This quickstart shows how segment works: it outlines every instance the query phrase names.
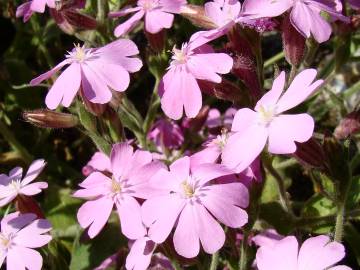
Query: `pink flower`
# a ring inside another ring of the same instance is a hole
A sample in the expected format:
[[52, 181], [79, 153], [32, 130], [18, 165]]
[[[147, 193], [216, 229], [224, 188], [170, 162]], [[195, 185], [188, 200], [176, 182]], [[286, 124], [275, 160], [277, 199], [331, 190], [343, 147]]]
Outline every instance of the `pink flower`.
[[231, 126], [232, 120], [234, 116], [237, 111], [235, 108], [230, 108], [225, 111], [225, 112], [223, 116], [221, 114], [219, 110], [217, 109], [211, 109], [209, 112], [208, 117], [205, 123], [206, 126], [211, 129], [219, 127], [223, 127], [230, 130]]
[[144, 270], [148, 269], [149, 265], [150, 265], [152, 256], [156, 248], [156, 243], [153, 242], [149, 237], [145, 236], [143, 236], [135, 241], [132, 245], [129, 253], [126, 259], [126, 265], [125, 265], [127, 270]]
[[222, 79], [218, 74], [225, 74], [230, 72], [233, 64], [233, 60], [229, 55], [222, 53], [215, 53], [211, 47], [205, 44], [209, 40], [200, 31], [191, 37], [189, 43], [184, 43], [180, 49], [173, 48], [172, 60], [168, 72], [164, 75], [160, 89], [163, 94], [161, 100], [162, 108], [166, 115], [175, 120], [182, 118], [184, 106], [186, 116], [193, 119], [199, 112], [202, 106], [202, 95], [198, 84], [197, 79], [211, 81], [216, 83], [220, 83]]
[[101, 152], [96, 152], [92, 157], [90, 161], [87, 164], [87, 165], [82, 168], [82, 172], [84, 176], [87, 176], [91, 173], [95, 171], [106, 172], [111, 172], [111, 165], [110, 158], [105, 154]]
[[69, 107], [78, 91], [81, 85], [83, 96], [91, 102], [103, 104], [108, 103], [112, 97], [112, 90], [121, 92], [126, 90], [130, 81], [129, 71], [131, 73], [138, 71], [142, 67], [142, 63], [140, 59], [133, 57], [139, 53], [137, 46], [130, 40], [124, 39], [120, 39], [103, 47], [95, 49], [76, 46], [66, 57], [66, 59], [49, 71], [32, 80], [30, 84], [34, 86], [49, 78], [64, 66], [69, 65], [57, 79], [47, 94], [45, 102], [49, 109], [55, 109], [61, 103], [64, 107]]
[[298, 105], [314, 92], [323, 82], [323, 80], [314, 81], [317, 71], [313, 69], [307, 69], [297, 75], [286, 92], [282, 95], [285, 83], [285, 73], [283, 72], [275, 79], [272, 89], [261, 98], [256, 104], [255, 111], [247, 108], [241, 109], [236, 113], [232, 126], [232, 132], [234, 132], [228, 139], [222, 154], [222, 161], [226, 166], [239, 172], [247, 168], [260, 153], [268, 141], [268, 152], [275, 154], [288, 154], [296, 152], [296, 146], [295, 142], [305, 142], [311, 138], [314, 128], [314, 120], [309, 114], [284, 114], [284, 112]]
[[184, 136], [183, 133], [181, 129], [175, 122], [166, 120], [167, 119], [159, 119], [153, 126], [151, 130], [148, 135], [149, 140], [153, 141], [158, 148], [163, 149], [161, 148], [174, 149], [178, 148], [183, 144], [184, 140]]
[[248, 218], [247, 213], [241, 208], [247, 208], [249, 197], [246, 187], [240, 183], [234, 183], [221, 185], [215, 184], [210, 184], [212, 180], [224, 175], [233, 173], [219, 164], [203, 164], [190, 169], [190, 157], [183, 157], [173, 163], [170, 167], [170, 171], [162, 169], [155, 174], [150, 181], [152, 188], [159, 190], [159, 195], [152, 197], [145, 201], [142, 207], [142, 216], [145, 225], [149, 227], [148, 235], [150, 239], [156, 243], [160, 243], [164, 242], [171, 232], [172, 229], [177, 223], [173, 239], [175, 250], [182, 256], [189, 258], [195, 257], [199, 253], [200, 245], [199, 240], [205, 251], [210, 254], [214, 253], [223, 246], [225, 239], [224, 231], [218, 222], [219, 221], [232, 228], [238, 228], [247, 223]]
[[271, 247], [284, 238], [286, 237], [277, 233], [277, 231], [273, 229], [268, 229], [253, 237], [252, 238], [252, 242], [256, 245], [261, 247], [263, 246], [267, 246]]
[[257, 266], [259, 270], [340, 270], [351, 270], [351, 268], [343, 265], [333, 266], [345, 256], [344, 246], [340, 243], [336, 242], [332, 242], [328, 236], [320, 235], [322, 236], [313, 237], [306, 240], [299, 249], [298, 240], [293, 236], [289, 236], [270, 245], [264, 245], [259, 248], [256, 255]]
[[17, 18], [22, 17], [24, 22], [28, 21], [31, 16], [34, 12], [43, 13], [44, 13], [46, 5], [47, 6], [51, 8], [55, 8], [55, 0], [33, 0], [24, 3], [17, 8], [16, 12], [16, 16]]
[[91, 238], [95, 237], [105, 225], [112, 211], [115, 203], [117, 210], [120, 220], [122, 233], [130, 239], [136, 239], [145, 235], [145, 229], [142, 223], [141, 218], [140, 203], [134, 198], [145, 198], [150, 194], [147, 185], [148, 179], [162, 166], [157, 162], [152, 162], [152, 156], [150, 152], [138, 150], [134, 152], [132, 147], [126, 143], [123, 143], [114, 145], [110, 156], [112, 177], [111, 178], [99, 172], [92, 172], [79, 186], [82, 188], [74, 193], [75, 197], [91, 199], [82, 205], [78, 212], [77, 217], [81, 227], [85, 228], [89, 227], [88, 233]]
[[51, 230], [51, 225], [46, 219], [36, 219], [36, 215], [32, 214], [27, 214], [21, 215], [17, 212], [5, 216], [1, 221], [0, 246], [0, 267], [6, 258], [7, 270], [25, 270], [25, 268], [31, 270], [40, 270], [42, 267], [43, 260], [39, 252], [32, 249], [42, 247], [51, 241], [52, 237], [46, 233]]
[[117, 12], [113, 12], [108, 15], [112, 18], [121, 17], [127, 15], [131, 13], [135, 13], [132, 17], [123, 23], [116, 27], [114, 33], [116, 37], [122, 36], [130, 31], [139, 23], [141, 19], [145, 16], [145, 28], [147, 32], [154, 34], [159, 32], [165, 28], [169, 29], [173, 25], [174, 15], [180, 13], [182, 7], [186, 4], [186, 0], [138, 0], [137, 7], [133, 8], [129, 7], [123, 9]]
[[219, 29], [223, 28], [225, 25], [225, 29], [229, 29], [235, 24], [239, 17], [241, 9], [241, 3], [237, 0], [216, 0], [208, 2], [204, 5], [205, 10], [205, 14], [217, 27]]
[[330, 37], [332, 30], [331, 26], [327, 20], [321, 15], [321, 12], [326, 12], [334, 19], [338, 19], [346, 22], [350, 22], [348, 18], [342, 15], [339, 11], [339, 4], [342, 10], [341, 2], [337, 1], [309, 0], [283, 0], [279, 1], [259, 0], [246, 0], [243, 7], [244, 14], [251, 14], [253, 18], [270, 17], [275, 17], [282, 14], [291, 8], [290, 20], [293, 25], [304, 37], [309, 38], [311, 35], [320, 43], [327, 41]]
[[11, 170], [8, 176], [4, 174], [0, 174], [0, 207], [5, 205], [9, 203], [13, 200], [19, 195], [23, 195], [30, 196], [35, 195], [39, 193], [44, 189], [48, 187], [48, 184], [45, 182], [41, 182], [31, 183], [41, 172], [46, 165], [44, 160], [40, 159], [34, 161], [30, 166], [24, 178], [22, 178], [23, 168], [17, 167]]

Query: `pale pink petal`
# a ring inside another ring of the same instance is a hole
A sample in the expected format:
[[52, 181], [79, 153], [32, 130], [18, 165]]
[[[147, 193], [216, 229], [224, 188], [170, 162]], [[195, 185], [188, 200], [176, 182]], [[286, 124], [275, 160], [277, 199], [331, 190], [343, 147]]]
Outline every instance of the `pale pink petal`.
[[44, 13], [46, 5], [46, 0], [32, 0], [31, 7], [30, 5], [31, 10], [36, 11], [34, 12]]
[[109, 171], [110, 173], [111, 167], [110, 160], [108, 156], [105, 154], [101, 152], [96, 152], [92, 157], [90, 161], [89, 161], [87, 165], [99, 171]]
[[156, 10], [151, 10], [145, 13], [145, 28], [147, 32], [154, 34], [159, 32], [163, 29], [165, 28], [167, 29], [171, 28], [174, 19], [174, 15], [169, 13], [164, 12], [160, 10], [154, 9]]
[[225, 166], [220, 164], [213, 164], [209, 163], [211, 164], [202, 164], [196, 167], [192, 170], [192, 174], [193, 178], [197, 185], [202, 186], [204, 185], [208, 182], [219, 177], [226, 175], [233, 174], [234, 172]]
[[113, 203], [112, 199], [104, 196], [96, 200], [86, 202], [82, 205], [78, 211], [77, 216], [78, 221], [81, 227], [85, 228], [89, 227], [88, 234], [90, 238], [94, 238], [98, 234], [108, 221], [110, 215], [113, 208]]
[[126, 173], [131, 164], [133, 157], [133, 148], [127, 143], [118, 143], [113, 146], [110, 156], [112, 171], [115, 177], [115, 178], [119, 180], [122, 175]]
[[51, 77], [52, 76], [63, 67], [68, 64], [71, 64], [71, 60], [69, 59], [67, 59], [61, 62], [48, 72], [44, 73], [37, 77], [32, 80], [31, 79], [30, 85], [35, 86], [39, 84], [43, 81]]
[[178, 254], [186, 258], [192, 258], [197, 256], [199, 252], [200, 248], [199, 237], [199, 230], [197, 222], [195, 215], [197, 215], [196, 211], [193, 205], [189, 203], [185, 206], [180, 215], [179, 219], [174, 235], [173, 240], [175, 249]]
[[27, 22], [30, 18], [32, 16], [33, 12], [31, 9], [31, 6], [32, 2], [30, 1], [28, 2], [26, 2], [17, 7], [16, 12], [16, 18], [24, 17], [23, 18], [23, 22]]
[[270, 247], [277, 243], [280, 240], [284, 238], [285, 237], [277, 233], [277, 231], [273, 229], [268, 229], [264, 231], [257, 235], [252, 238], [252, 242], [256, 244], [254, 245], [261, 246], [268, 246]]
[[29, 248], [17, 246], [15, 246], [8, 252], [7, 261], [7, 270], [22, 270], [26, 268], [26, 269], [31, 270], [41, 270], [43, 262], [43, 261], [42, 257], [38, 251]]
[[0, 174], [0, 185], [5, 185], [5, 186], [9, 184], [11, 180], [6, 174]]
[[222, 79], [217, 73], [224, 74], [229, 73], [233, 65], [233, 59], [229, 55], [222, 53], [209, 53], [205, 54], [198, 54], [191, 56], [187, 63], [187, 67], [188, 67], [192, 74], [196, 79], [205, 80], [211, 81], [216, 83], [220, 83]]
[[328, 270], [351, 270], [353, 269], [349, 267], [344, 265], [341, 265], [337, 266], [328, 268]]
[[317, 72], [315, 69], [306, 69], [297, 75], [286, 92], [284, 94], [279, 100], [277, 104], [277, 113], [283, 112], [294, 107], [298, 105], [311, 95], [323, 82], [323, 80], [318, 80], [313, 82], [316, 76]]
[[258, 125], [253, 125], [243, 132], [239, 132], [234, 134], [229, 137], [225, 146], [223, 150], [222, 157], [222, 163], [231, 169], [234, 169], [238, 173], [246, 169], [256, 158], [262, 151], [267, 141], [268, 136], [268, 132], [265, 127]]
[[130, 77], [129, 73], [121, 66], [122, 65], [109, 63], [105, 61], [104, 61], [100, 58], [99, 60], [91, 61], [89, 65], [96, 73], [102, 77], [104, 82], [111, 88], [116, 91], [121, 92], [125, 91], [128, 87], [130, 82]]
[[268, 152], [275, 154], [285, 154], [294, 153], [296, 150], [296, 146], [295, 142], [304, 142], [308, 141], [311, 137], [313, 133], [314, 129], [314, 120], [310, 115], [306, 114], [286, 115], [285, 114], [277, 117], [272, 121], [269, 127], [269, 141]]
[[[225, 197], [227, 193], [220, 193], [221, 191], [216, 193], [209, 190], [204, 192], [205, 196], [200, 199], [202, 203], [212, 214], [214, 216], [221, 222], [227, 226], [234, 228], [239, 228], [245, 225], [248, 221], [248, 216], [246, 212], [239, 207], [234, 205], [233, 203], [229, 203], [229, 199]], [[231, 185], [235, 188], [240, 189], [235, 185], [239, 186], [243, 193], [236, 195], [239, 197], [248, 198], [248, 193], [245, 187], [240, 183], [233, 183], [231, 184], [223, 184], [226, 185]], [[222, 185], [215, 185], [220, 189]], [[205, 190], [208, 188], [207, 186]]]
[[183, 75], [186, 71], [180, 68], [172, 68], [165, 74], [162, 80], [163, 85], [164, 89], [164, 92], [161, 99], [161, 105], [162, 109], [167, 116], [173, 119], [177, 120], [181, 118], [183, 113], [182, 89], [183, 87], [182, 85], [183, 81], [182, 79]]
[[[302, 245], [299, 252], [298, 263], [298, 270], [321, 270], [326, 269], [340, 261], [345, 255], [345, 251], [344, 247], [341, 243], [335, 242], [331, 242], [331, 239], [327, 236], [322, 235], [310, 238], [305, 241]], [[316, 256], [313, 255], [316, 254]]]
[[255, 109], [257, 111], [259, 110], [261, 106], [266, 107], [264, 108], [274, 106], [278, 101], [284, 89], [286, 76], [284, 71], [282, 71], [279, 76], [275, 78], [274, 83], [273, 81], [272, 89], [265, 94], [257, 103]]
[[305, 5], [299, 1], [297, 1], [294, 6], [291, 12], [290, 16], [290, 20], [292, 24], [304, 37], [309, 38], [311, 35], [311, 15], [309, 11], [310, 9]]
[[332, 28], [330, 24], [321, 16], [320, 12], [315, 10], [311, 10], [310, 14], [312, 18], [311, 25], [311, 32], [316, 41], [320, 43], [327, 41], [330, 37], [332, 32]]
[[24, 247], [31, 248], [36, 248], [41, 247], [45, 245], [50, 242], [52, 238], [51, 236], [47, 234], [43, 235], [45, 233], [49, 232], [51, 229], [51, 225], [47, 220], [43, 219], [39, 219], [34, 221], [29, 225], [18, 231], [13, 240], [16, 244]]
[[[9, 270], [25, 270], [25, 264], [23, 259], [19, 259], [20, 256], [19, 255], [25, 248], [14, 246], [16, 247], [14, 247], [8, 251], [6, 261], [6, 269]], [[38, 269], [40, 270], [40, 268]]]
[[210, 18], [217, 26], [221, 26], [221, 25], [223, 21], [223, 17], [222, 6], [220, 3], [213, 1], [214, 2], [210, 2], [212, 1], [205, 3], [204, 7], [206, 16]]
[[0, 207], [4, 206], [11, 202], [12, 201], [17, 197], [17, 193], [16, 193], [13, 191], [12, 190], [10, 194], [10, 191], [6, 198], [0, 200]]
[[108, 15], [109, 18], [113, 18], [125, 16], [125, 15], [136, 12], [142, 9], [141, 7], [126, 7], [116, 12], [110, 12]]
[[9, 214], [4, 217], [1, 221], [1, 231], [4, 233], [8, 234], [12, 233], [14, 234], [37, 218], [35, 214], [22, 214], [21, 216], [19, 212], [14, 212], [16, 213]]
[[147, 270], [150, 264], [152, 255], [156, 247], [155, 243], [152, 241], [147, 237], [142, 237], [144, 238], [137, 239], [132, 245], [129, 253], [126, 259], [126, 263], [125, 265], [127, 270]]
[[38, 159], [40, 160], [35, 160], [30, 166], [24, 178], [21, 183], [23, 184], [21, 185], [26, 185], [35, 179], [42, 171], [46, 164], [44, 160], [42, 159]]
[[293, 0], [283, 0], [279, 1], [267, 0], [245, 0], [244, 5], [243, 3], [242, 13], [248, 15], [255, 15], [250, 17], [252, 18], [276, 17], [280, 15], [287, 11], [293, 4]]
[[45, 102], [49, 109], [55, 109], [61, 102], [64, 107], [69, 107], [71, 104], [75, 96], [79, 89], [81, 81], [81, 76], [80, 65], [77, 63], [73, 63], [68, 67], [67, 67], [57, 79], [53, 85], [50, 89], [46, 97]]
[[298, 269], [297, 265], [298, 247], [298, 243], [295, 237], [289, 236], [279, 241], [271, 246], [263, 246], [259, 248], [257, 252], [256, 257], [257, 266], [259, 270], [292, 270]]
[[152, 153], [151, 153], [148, 151], [140, 150], [136, 150], [132, 158], [131, 164], [124, 173], [124, 177], [130, 178], [134, 174], [136, 174], [139, 169], [143, 166], [150, 163], [152, 161], [153, 157]]
[[25, 186], [20, 189], [20, 193], [28, 196], [32, 196], [41, 192], [43, 190], [41, 189], [46, 189], [48, 186], [49, 185], [45, 182], [37, 182]]
[[193, 76], [192, 74], [184, 72], [182, 77], [181, 80], [182, 85], [181, 86], [182, 101], [183, 101], [185, 113], [188, 118], [193, 118], [197, 116], [202, 106], [202, 95], [198, 84], [196, 80]]
[[103, 104], [107, 103], [111, 100], [112, 96], [112, 94], [105, 81], [95, 72], [88, 65], [84, 64], [82, 66], [82, 73], [81, 75], [83, 91], [85, 96], [90, 102]]
[[179, 215], [185, 204], [184, 200], [180, 198], [175, 194], [171, 194], [169, 195], [161, 196], [159, 197], [151, 198], [144, 202], [142, 206], [142, 214], [143, 220], [145, 224], [150, 226], [148, 234], [151, 239], [156, 243], [160, 243], [164, 242], [170, 233]]
[[174, 13], [176, 14], [181, 12], [181, 8], [188, 3], [187, 2], [186, 0], [160, 0], [161, 10], [165, 11], [166, 12]]
[[123, 198], [119, 201], [116, 202], [116, 205], [120, 220], [122, 233], [128, 238], [134, 240], [144, 236], [146, 232], [145, 228], [142, 223], [141, 214], [141, 208], [139, 203], [133, 197], [129, 196], [123, 195]]
[[119, 37], [127, 33], [133, 29], [135, 27], [145, 14], [144, 11], [141, 10], [137, 12], [131, 17], [126, 21], [115, 28], [114, 35], [117, 37]]
[[111, 184], [111, 179], [100, 172], [93, 172], [82, 182], [79, 185], [80, 187], [85, 188], [97, 188], [102, 189], [101, 187], [105, 185], [108, 186], [108, 184]]
[[216, 252], [224, 245], [225, 239], [225, 233], [220, 225], [209, 213], [201, 204], [194, 203], [195, 213], [195, 224], [197, 224], [199, 237], [204, 250], [207, 253], [212, 254]]
[[258, 114], [252, 110], [248, 108], [244, 108], [242, 109], [238, 110], [233, 119], [231, 131], [236, 132], [243, 132], [247, 129], [254, 125], [256, 125], [256, 122], [258, 118]]
[[9, 177], [12, 181], [13, 179], [16, 180], [20, 180], [22, 178], [23, 170], [21, 167], [16, 167], [12, 169], [9, 173]]
[[151, 187], [157, 190], [158, 190], [159, 194], [167, 194], [171, 192], [176, 192], [180, 189], [180, 185], [184, 180], [186, 178], [183, 178], [177, 177], [175, 173], [170, 172], [163, 168], [156, 173], [152, 176], [149, 183]]
[[188, 155], [177, 160], [170, 165], [170, 172], [175, 176], [178, 183], [181, 183], [189, 177], [190, 173], [190, 157], [189, 159]]
[[106, 60], [118, 59], [119, 57], [123, 58], [127, 56], [133, 56], [139, 54], [139, 51], [137, 46], [132, 40], [126, 39], [117, 39], [117, 40], [110, 43], [98, 49], [97, 48], [97, 52], [101, 53], [102, 57], [105, 57]]
[[194, 154], [190, 157], [191, 161], [191, 168], [194, 168], [202, 164], [207, 163], [216, 163], [216, 162], [219, 158], [221, 154], [221, 149], [219, 146], [215, 145], [211, 145], [198, 152]]

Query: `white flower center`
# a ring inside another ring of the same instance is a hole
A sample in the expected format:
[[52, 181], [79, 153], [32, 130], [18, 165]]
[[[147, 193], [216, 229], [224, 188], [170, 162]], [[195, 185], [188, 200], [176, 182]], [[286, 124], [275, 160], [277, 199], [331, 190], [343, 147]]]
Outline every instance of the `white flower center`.
[[159, 5], [159, 0], [140, 0], [138, 4], [140, 6], [145, 10], [143, 11], [148, 11], [158, 7]]
[[258, 110], [258, 112], [260, 124], [267, 126], [271, 123], [276, 116], [277, 115], [276, 111], [276, 107], [272, 106], [268, 107], [263, 107], [265, 106], [261, 105]]
[[92, 57], [95, 56], [94, 50], [90, 48], [86, 48], [85, 45], [81, 46], [78, 43], [77, 45], [75, 44], [74, 50], [73, 50], [66, 55], [67, 58], [70, 58], [75, 61], [79, 63], [83, 63], [84, 61], [88, 60]]
[[225, 146], [228, 138], [228, 134], [227, 131], [223, 131], [221, 135], [218, 135], [214, 141], [216, 145], [218, 145], [220, 149], [223, 149]]
[[121, 192], [122, 190], [122, 188], [121, 183], [120, 183], [113, 178], [112, 179], [111, 189], [112, 193], [117, 194]]
[[183, 43], [181, 49], [177, 49], [174, 45], [174, 47], [172, 51], [173, 55], [172, 56], [172, 63], [176, 64], [174, 65], [184, 64], [186, 63], [189, 57], [189, 55], [187, 51], [187, 43]]
[[186, 180], [182, 182], [181, 185], [184, 195], [188, 198], [190, 198], [194, 196], [195, 191], [193, 186], [191, 185], [186, 181]]
[[12, 189], [13, 189], [15, 193], [19, 193], [21, 188], [21, 179], [14, 179], [7, 185]]
[[10, 247], [12, 243], [13, 235], [11, 234], [7, 236], [2, 233], [0, 233], [0, 246], [2, 246], [4, 250], [5, 249], [6, 249]]

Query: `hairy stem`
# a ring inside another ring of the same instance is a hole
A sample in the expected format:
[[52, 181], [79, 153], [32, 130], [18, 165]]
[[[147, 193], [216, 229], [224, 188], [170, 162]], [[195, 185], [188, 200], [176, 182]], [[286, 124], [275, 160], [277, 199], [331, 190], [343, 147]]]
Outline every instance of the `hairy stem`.
[[219, 260], [219, 252], [217, 252], [213, 254], [212, 257], [211, 261], [210, 268], [209, 270], [216, 270], [218, 266]]

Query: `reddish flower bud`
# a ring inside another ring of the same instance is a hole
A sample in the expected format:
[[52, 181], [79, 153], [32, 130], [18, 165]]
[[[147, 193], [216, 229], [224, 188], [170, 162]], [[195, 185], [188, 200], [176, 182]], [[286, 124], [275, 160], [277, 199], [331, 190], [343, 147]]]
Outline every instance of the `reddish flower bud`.
[[335, 138], [340, 139], [344, 139], [360, 131], [360, 110], [356, 110], [358, 111], [354, 111], [349, 114], [343, 119], [342, 119], [340, 123], [336, 128], [334, 132], [334, 134]]
[[250, 94], [257, 100], [261, 97], [261, 88], [259, 79], [259, 75], [257, 69], [257, 62], [256, 55], [261, 53], [260, 44], [259, 33], [252, 29], [248, 28], [241, 28], [238, 26], [228, 33], [228, 37], [230, 42], [227, 45], [227, 49], [232, 53], [234, 61], [234, 66], [231, 72], [241, 79], [248, 88], [250, 90]]
[[218, 27], [211, 21], [211, 19], [206, 16], [205, 13], [204, 7], [196, 5], [192, 5], [190, 4], [183, 7], [180, 14], [192, 22], [192, 24], [198, 27], [208, 29], [214, 29]]
[[321, 145], [316, 139], [312, 138], [311, 139], [304, 143], [298, 143], [296, 142], [297, 149], [296, 151], [293, 155], [299, 162], [307, 167], [314, 168], [323, 169], [328, 168], [328, 162], [324, 151], [322, 146]]
[[101, 116], [104, 112], [106, 108], [107, 104], [102, 104], [94, 103], [90, 102], [87, 98], [84, 98], [84, 94], [82, 88], [80, 90], [80, 95], [83, 101], [85, 107], [87, 111], [88, 111], [92, 114], [96, 116]]
[[78, 118], [75, 116], [71, 114], [57, 112], [45, 109], [38, 109], [36, 110], [23, 112], [23, 116], [24, 120], [38, 127], [45, 128], [69, 128], [74, 127], [79, 124], [78, 123]]
[[150, 32], [145, 31], [145, 35], [152, 49], [157, 53], [163, 52], [165, 45], [166, 32], [163, 30], [158, 33], [154, 34], [148, 33]]
[[31, 197], [30, 197], [23, 195], [18, 195], [16, 199], [16, 206], [15, 204], [17, 211], [18, 211], [23, 214], [30, 213], [36, 214], [37, 217], [41, 219], [44, 219], [45, 217], [38, 203]]
[[286, 60], [292, 65], [297, 66], [302, 62], [304, 56], [306, 39], [295, 29], [290, 21], [289, 15], [287, 14], [283, 20], [282, 25], [282, 37]]
[[191, 130], [192, 131], [197, 132], [201, 130], [205, 123], [208, 117], [208, 115], [210, 108], [209, 106], [204, 106], [195, 118], [185, 118], [182, 123], [182, 126]]

